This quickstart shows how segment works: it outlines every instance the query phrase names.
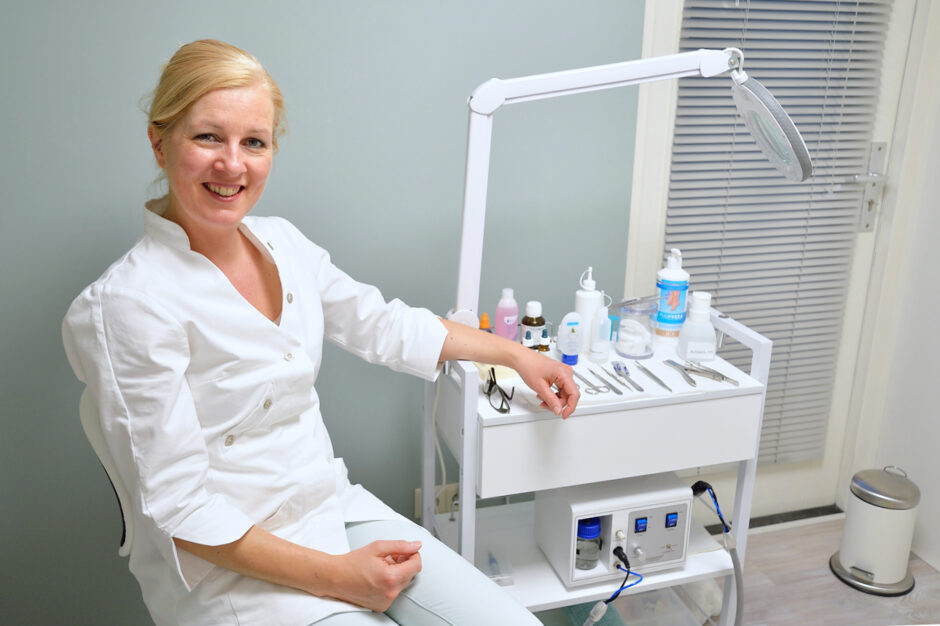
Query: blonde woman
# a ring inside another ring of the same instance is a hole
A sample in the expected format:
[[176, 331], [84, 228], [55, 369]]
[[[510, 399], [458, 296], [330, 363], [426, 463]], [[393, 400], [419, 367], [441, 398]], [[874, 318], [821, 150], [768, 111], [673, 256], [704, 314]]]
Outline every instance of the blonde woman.
[[156, 624], [468, 624], [538, 624], [536, 619], [468, 563], [347, 478], [342, 459], [336, 459], [320, 413], [315, 385], [325, 338], [369, 361], [431, 380], [446, 359], [469, 359], [512, 366], [557, 416], [568, 417], [580, 398], [569, 368], [510, 341], [443, 320], [428, 311], [385, 300], [376, 288], [355, 281], [332, 264], [329, 255], [284, 219], [249, 215], [264, 190], [283, 123], [283, 100], [277, 85], [254, 57], [231, 45], [206, 39], [182, 46], [164, 69], [150, 106], [148, 136], [157, 163], [166, 177], [168, 194], [145, 205], [145, 235], [72, 303], [62, 328], [68, 358], [95, 409], [121, 478], [132, 492], [135, 533], [129, 563]]

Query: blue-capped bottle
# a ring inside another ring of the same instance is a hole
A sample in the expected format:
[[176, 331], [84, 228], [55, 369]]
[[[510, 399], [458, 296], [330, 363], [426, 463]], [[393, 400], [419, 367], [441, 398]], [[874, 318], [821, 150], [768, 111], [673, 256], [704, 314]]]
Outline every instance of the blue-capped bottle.
[[682, 269], [682, 258], [680, 250], [672, 247], [664, 268], [657, 273], [657, 287], [659, 298], [656, 320], [656, 331], [657, 340], [678, 341], [679, 332], [686, 317], [686, 303], [689, 284], [689, 273]]

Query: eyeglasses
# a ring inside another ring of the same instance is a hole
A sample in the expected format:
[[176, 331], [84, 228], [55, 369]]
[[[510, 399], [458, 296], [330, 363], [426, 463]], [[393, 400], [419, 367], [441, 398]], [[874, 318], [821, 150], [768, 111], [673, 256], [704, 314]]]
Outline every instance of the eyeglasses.
[[497, 384], [495, 374], [495, 368], [490, 367], [488, 377], [485, 385], [484, 390], [492, 407], [500, 413], [507, 413], [511, 410], [509, 403], [514, 394], [514, 386], [508, 394], [504, 389]]

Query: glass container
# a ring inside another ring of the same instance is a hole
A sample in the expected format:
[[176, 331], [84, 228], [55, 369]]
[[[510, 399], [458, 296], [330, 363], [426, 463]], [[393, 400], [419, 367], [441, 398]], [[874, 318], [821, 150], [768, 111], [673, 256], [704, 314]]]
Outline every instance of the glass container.
[[623, 357], [637, 359], [649, 358], [653, 353], [652, 317], [657, 313], [657, 302], [653, 299], [644, 299], [639, 301], [624, 305], [620, 309], [617, 342], [615, 346], [616, 353]]

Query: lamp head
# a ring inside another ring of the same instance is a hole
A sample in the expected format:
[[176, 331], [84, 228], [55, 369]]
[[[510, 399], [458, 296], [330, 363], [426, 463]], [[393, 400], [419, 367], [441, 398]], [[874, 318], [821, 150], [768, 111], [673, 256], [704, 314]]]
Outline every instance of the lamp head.
[[796, 182], [804, 181], [812, 175], [813, 169], [812, 161], [804, 141], [794, 123], [778, 102], [764, 86], [737, 67], [731, 71], [732, 83], [732, 95], [739, 113], [753, 138], [763, 153], [779, 172], [788, 179]]

